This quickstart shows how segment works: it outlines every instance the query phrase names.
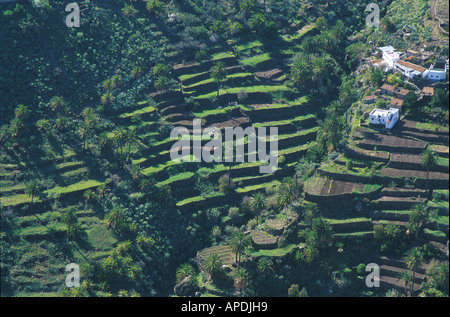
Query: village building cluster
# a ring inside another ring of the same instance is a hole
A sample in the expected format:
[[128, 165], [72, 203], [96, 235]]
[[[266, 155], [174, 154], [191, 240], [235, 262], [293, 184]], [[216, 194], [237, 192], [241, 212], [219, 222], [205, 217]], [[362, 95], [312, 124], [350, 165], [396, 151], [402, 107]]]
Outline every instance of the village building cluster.
[[368, 60], [369, 66], [382, 68], [386, 72], [399, 72], [404, 76], [406, 81], [418, 79], [429, 83], [428, 86], [424, 86], [422, 89], [415, 92], [404, 88], [398, 87], [385, 83], [375, 93], [364, 98], [364, 104], [373, 104], [380, 98], [384, 99], [387, 103], [387, 109], [373, 109], [369, 115], [369, 124], [375, 126], [392, 129], [400, 118], [403, 102], [408, 95], [414, 93], [419, 94], [423, 97], [430, 97], [434, 95], [433, 83], [446, 80], [448, 68], [448, 61], [437, 61], [428, 68], [421, 66], [411, 61], [425, 61], [430, 57], [413, 50], [408, 50], [403, 53], [398, 52], [391, 46], [385, 46], [378, 49], [381, 53], [381, 59], [372, 60]]

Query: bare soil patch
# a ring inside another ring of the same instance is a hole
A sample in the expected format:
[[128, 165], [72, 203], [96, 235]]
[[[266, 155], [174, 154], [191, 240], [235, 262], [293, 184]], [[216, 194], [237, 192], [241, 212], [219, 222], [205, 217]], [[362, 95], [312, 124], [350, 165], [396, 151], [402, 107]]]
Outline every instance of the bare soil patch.
[[[382, 168], [380, 172], [381, 176], [387, 176], [399, 178], [403, 177], [416, 178], [424, 178], [424, 180], [427, 176], [427, 172], [425, 171], [411, 170], [402, 169], [386, 168]], [[449, 179], [449, 174], [447, 173], [435, 172], [429, 172], [429, 178], [432, 179]]]

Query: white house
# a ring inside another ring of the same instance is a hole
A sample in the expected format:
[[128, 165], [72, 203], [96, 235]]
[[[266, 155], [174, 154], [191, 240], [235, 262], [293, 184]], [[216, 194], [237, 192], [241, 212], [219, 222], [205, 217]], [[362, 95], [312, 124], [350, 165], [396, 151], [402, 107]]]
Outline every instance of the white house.
[[387, 65], [388, 69], [390, 69], [394, 68], [395, 63], [400, 60], [400, 58], [399, 54], [395, 52], [395, 49], [391, 46], [386, 46], [384, 47], [380, 47], [379, 50], [382, 51], [382, 58], [386, 65]]
[[441, 63], [443, 67], [444, 68], [439, 67], [435, 67], [438, 65], [431, 65], [429, 70], [427, 72], [426, 76], [428, 80], [433, 81], [442, 81], [446, 79], [447, 74], [447, 67], [445, 63]]
[[419, 76], [423, 78], [425, 78], [427, 74], [427, 69], [418, 65], [408, 62], [400, 60], [394, 64], [394, 68], [398, 70], [404, 75], [409, 78], [412, 79], [417, 76]]
[[399, 109], [391, 108], [389, 110], [375, 109], [370, 113], [369, 118], [369, 124], [373, 125], [382, 126], [383, 126], [388, 129], [392, 129], [397, 122], [399, 118]]

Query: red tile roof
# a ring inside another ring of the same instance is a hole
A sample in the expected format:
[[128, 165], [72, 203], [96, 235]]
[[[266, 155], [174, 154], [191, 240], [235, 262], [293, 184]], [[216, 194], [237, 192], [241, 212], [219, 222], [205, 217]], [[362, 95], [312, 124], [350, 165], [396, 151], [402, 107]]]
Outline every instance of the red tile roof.
[[412, 63], [400, 60], [396, 63], [398, 64], [405, 67], [418, 71], [421, 73], [425, 72], [427, 69], [425, 68]]

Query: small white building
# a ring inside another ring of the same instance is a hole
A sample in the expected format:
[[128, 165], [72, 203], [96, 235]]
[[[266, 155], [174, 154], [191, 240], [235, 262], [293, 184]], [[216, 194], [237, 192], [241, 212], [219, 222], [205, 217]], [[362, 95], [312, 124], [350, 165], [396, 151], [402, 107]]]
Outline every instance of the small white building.
[[399, 119], [399, 109], [391, 108], [389, 110], [375, 109], [370, 113], [369, 118], [369, 124], [372, 125], [383, 126], [387, 129], [392, 129], [395, 125]]
[[446, 64], [443, 63], [442, 68], [438, 67], [435, 67], [438, 65], [431, 65], [429, 70], [428, 70], [426, 75], [428, 80], [433, 81], [445, 81], [446, 79], [447, 73], [447, 69]]
[[395, 49], [391, 46], [387, 46], [383, 47], [380, 47], [379, 49], [382, 53], [382, 58], [384, 62], [387, 66], [388, 70], [394, 68], [395, 63], [400, 60], [400, 58], [399, 54], [395, 52]]
[[412, 79], [418, 76], [425, 78], [427, 74], [427, 69], [421, 66], [408, 62], [400, 60], [395, 63], [394, 68], [398, 70], [404, 75], [410, 79]]

